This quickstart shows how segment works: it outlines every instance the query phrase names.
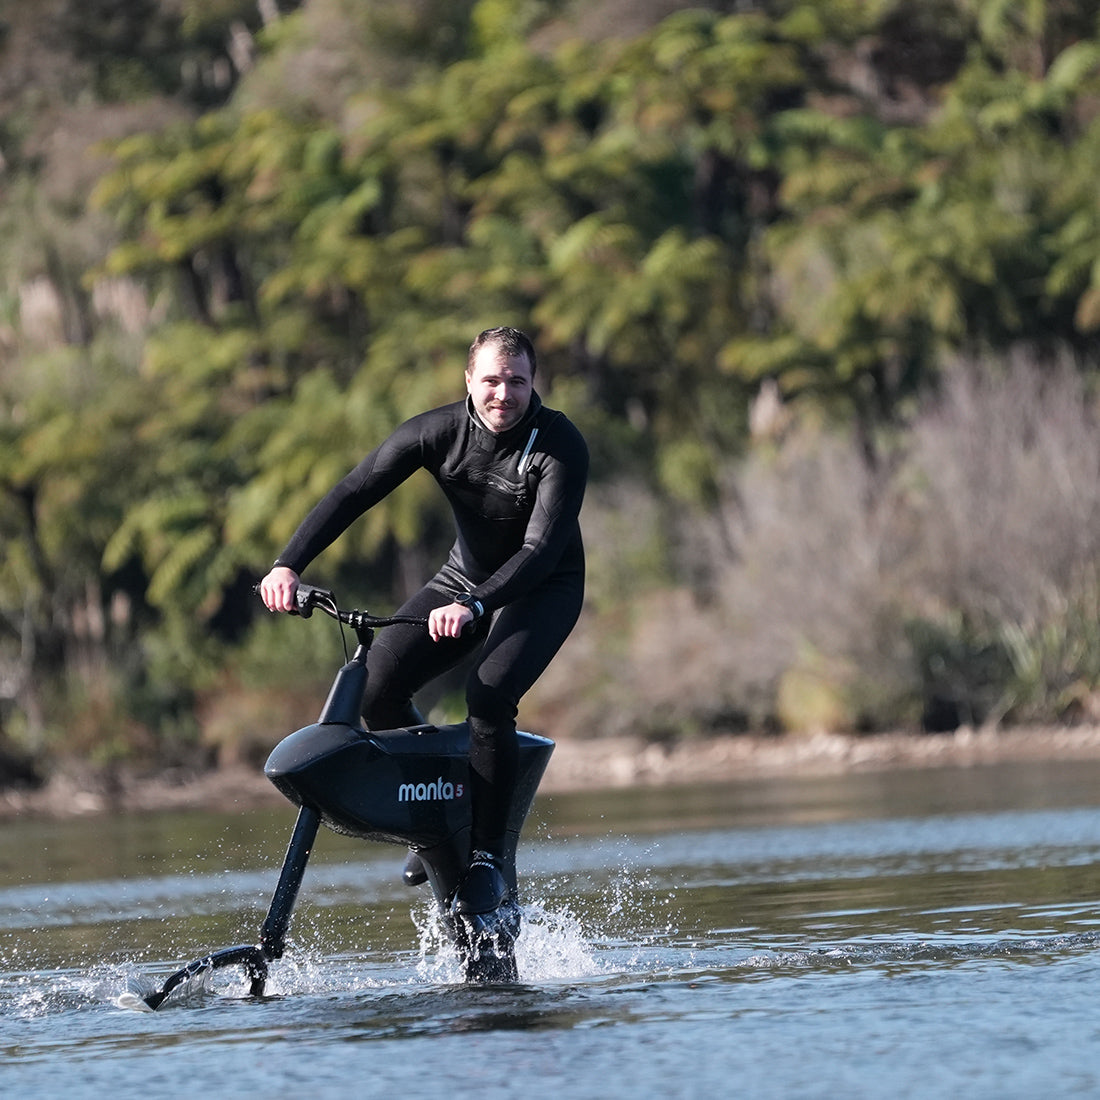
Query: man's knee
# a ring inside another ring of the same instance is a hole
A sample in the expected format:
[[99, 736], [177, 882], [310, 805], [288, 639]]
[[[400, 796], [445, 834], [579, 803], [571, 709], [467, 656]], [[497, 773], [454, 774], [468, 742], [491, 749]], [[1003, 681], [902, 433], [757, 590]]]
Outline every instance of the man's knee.
[[478, 684], [470, 687], [467, 692], [467, 705], [472, 735], [476, 737], [492, 737], [497, 730], [508, 730], [514, 728], [518, 707], [517, 701], [507, 694], [483, 684]]
[[412, 693], [403, 685], [380, 676], [369, 682], [363, 699], [362, 713], [367, 729], [374, 731], [424, 724], [424, 720], [412, 701]]

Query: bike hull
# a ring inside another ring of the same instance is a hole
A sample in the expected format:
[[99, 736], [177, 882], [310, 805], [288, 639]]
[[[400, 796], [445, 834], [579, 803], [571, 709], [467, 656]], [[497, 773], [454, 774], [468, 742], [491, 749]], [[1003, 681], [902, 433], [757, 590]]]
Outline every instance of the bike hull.
[[277, 745], [266, 763], [265, 774], [286, 797], [334, 831], [363, 839], [405, 845], [418, 851], [446, 928], [462, 956], [467, 980], [487, 982], [516, 981], [514, 946], [521, 924], [515, 863], [517, 841], [555, 744], [548, 739], [520, 731], [518, 767], [502, 864], [512, 897], [497, 911], [484, 917], [462, 918], [451, 912], [451, 903], [469, 861], [471, 824], [468, 752], [469, 738], [466, 723], [441, 726], [426, 725], [372, 733], [342, 722], [319, 722], [295, 732]]
[[[468, 861], [470, 841], [469, 733], [465, 723], [439, 726], [427, 725], [372, 733], [343, 723], [315, 723], [288, 736], [271, 752], [264, 772], [277, 788], [295, 804], [315, 809], [324, 825], [334, 831], [367, 840], [393, 843], [416, 849], [425, 864], [434, 892], [444, 900], [451, 895]], [[550, 739], [519, 731], [518, 772], [510, 811], [505, 862], [510, 888], [515, 889], [514, 855], [519, 836], [555, 744]]]

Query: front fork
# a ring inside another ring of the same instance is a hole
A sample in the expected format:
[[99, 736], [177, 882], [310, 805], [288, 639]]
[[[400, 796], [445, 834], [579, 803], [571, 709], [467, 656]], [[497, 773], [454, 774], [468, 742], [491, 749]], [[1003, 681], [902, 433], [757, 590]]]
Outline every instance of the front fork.
[[276, 888], [274, 892], [267, 916], [262, 926], [260, 947], [268, 961], [281, 958], [285, 949], [285, 939], [292, 911], [303, 879], [305, 868], [312, 850], [320, 822], [318, 811], [303, 805], [299, 812]]

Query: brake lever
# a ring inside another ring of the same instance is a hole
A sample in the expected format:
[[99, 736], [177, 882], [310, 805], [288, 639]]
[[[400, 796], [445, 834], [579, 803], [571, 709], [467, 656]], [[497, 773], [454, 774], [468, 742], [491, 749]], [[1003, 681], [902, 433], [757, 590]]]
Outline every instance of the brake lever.
[[299, 583], [295, 596], [296, 610], [292, 610], [290, 614], [306, 618], [311, 617], [314, 609], [320, 602], [327, 601], [335, 611], [336, 604], [332, 591], [305, 584]]

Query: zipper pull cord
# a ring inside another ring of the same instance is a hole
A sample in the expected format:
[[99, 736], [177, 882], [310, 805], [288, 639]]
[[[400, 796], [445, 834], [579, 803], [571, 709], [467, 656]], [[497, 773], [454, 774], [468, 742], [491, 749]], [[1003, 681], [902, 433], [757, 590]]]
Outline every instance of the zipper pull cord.
[[536, 426], [533, 428], [521, 457], [518, 468], [518, 473], [522, 475], [529, 461], [534, 442], [539, 430]]

